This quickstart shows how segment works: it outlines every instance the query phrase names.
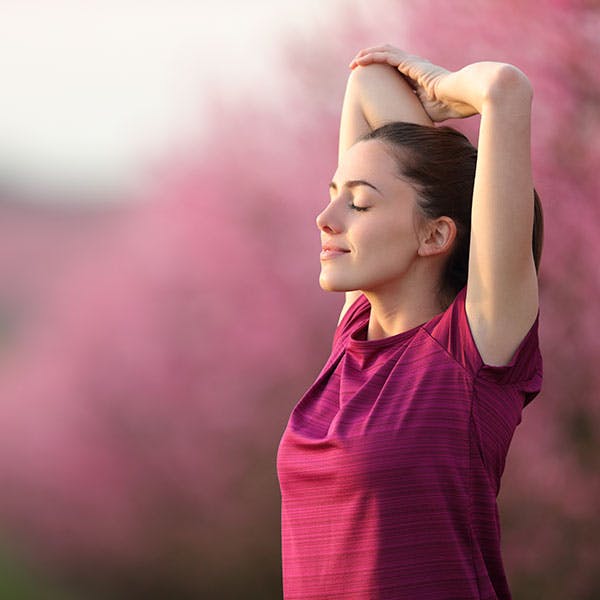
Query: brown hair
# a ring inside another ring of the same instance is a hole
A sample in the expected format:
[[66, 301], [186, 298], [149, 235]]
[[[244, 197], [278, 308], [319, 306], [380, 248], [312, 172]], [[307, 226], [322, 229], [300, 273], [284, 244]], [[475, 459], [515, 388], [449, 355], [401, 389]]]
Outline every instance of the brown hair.
[[[457, 233], [453, 248], [445, 264], [438, 291], [440, 303], [446, 309], [467, 282], [471, 225], [471, 213], [477, 154], [477, 150], [463, 134], [448, 126], [433, 127], [404, 122], [391, 122], [362, 136], [359, 141], [378, 140], [385, 144], [398, 165], [400, 176], [409, 180], [418, 189], [417, 205], [424, 218], [434, 219], [443, 216], [451, 217], [456, 225]], [[543, 240], [543, 212], [538, 194], [534, 189], [534, 220], [532, 238], [532, 249], [536, 271], [539, 271]]]

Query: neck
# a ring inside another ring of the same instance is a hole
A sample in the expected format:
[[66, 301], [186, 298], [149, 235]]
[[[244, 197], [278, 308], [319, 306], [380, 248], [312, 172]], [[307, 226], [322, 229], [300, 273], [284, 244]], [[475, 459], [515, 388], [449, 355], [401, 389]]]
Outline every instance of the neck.
[[363, 292], [371, 304], [371, 310], [367, 335], [368, 340], [379, 339], [402, 333], [426, 322], [443, 311], [437, 297], [436, 283], [432, 281], [423, 282], [419, 285], [406, 281], [396, 285], [391, 289], [381, 289]]

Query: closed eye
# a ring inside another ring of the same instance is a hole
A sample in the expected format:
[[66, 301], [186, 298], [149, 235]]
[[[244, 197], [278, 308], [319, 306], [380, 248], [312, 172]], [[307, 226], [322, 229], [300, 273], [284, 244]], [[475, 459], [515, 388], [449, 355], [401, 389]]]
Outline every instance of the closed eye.
[[357, 206], [353, 203], [350, 203], [349, 206], [352, 209], [361, 212], [367, 211], [369, 207], [361, 207]]

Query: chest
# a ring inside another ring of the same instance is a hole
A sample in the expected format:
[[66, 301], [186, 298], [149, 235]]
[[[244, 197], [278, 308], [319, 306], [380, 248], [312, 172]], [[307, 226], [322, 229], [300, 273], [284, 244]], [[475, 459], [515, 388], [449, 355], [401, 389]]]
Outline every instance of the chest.
[[428, 355], [409, 353], [376, 358], [344, 352], [324, 370], [294, 408], [281, 441], [278, 456], [280, 479], [315, 484], [315, 490], [329, 482], [338, 489], [347, 490], [352, 486], [389, 489], [390, 480], [412, 481], [418, 486], [421, 478], [452, 479], [467, 467], [472, 386], [471, 380], [457, 364], [440, 349], [433, 347], [427, 350]]
[[443, 349], [434, 344], [423, 344], [374, 355], [344, 351], [327, 366], [293, 409], [288, 427], [306, 439], [307, 443], [330, 439], [344, 440], [388, 430], [395, 433], [399, 439], [435, 435], [439, 439], [465, 432], [469, 419], [473, 389], [472, 379]]

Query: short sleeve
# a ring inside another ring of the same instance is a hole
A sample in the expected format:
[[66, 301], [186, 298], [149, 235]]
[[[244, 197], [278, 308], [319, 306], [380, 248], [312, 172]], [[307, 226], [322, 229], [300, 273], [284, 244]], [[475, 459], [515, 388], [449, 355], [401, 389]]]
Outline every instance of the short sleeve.
[[465, 307], [466, 285], [457, 295], [455, 299], [439, 320], [432, 325], [430, 333], [459, 363], [475, 377], [502, 386], [512, 386], [523, 394], [525, 406], [533, 400], [541, 390], [543, 375], [543, 363], [539, 345], [538, 329], [539, 325], [539, 311], [533, 324], [519, 345], [508, 364], [500, 366], [487, 365], [483, 361], [474, 340], [467, 317]]

